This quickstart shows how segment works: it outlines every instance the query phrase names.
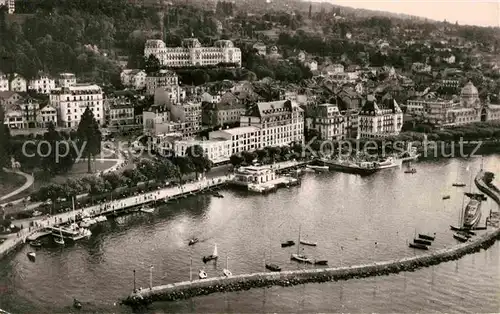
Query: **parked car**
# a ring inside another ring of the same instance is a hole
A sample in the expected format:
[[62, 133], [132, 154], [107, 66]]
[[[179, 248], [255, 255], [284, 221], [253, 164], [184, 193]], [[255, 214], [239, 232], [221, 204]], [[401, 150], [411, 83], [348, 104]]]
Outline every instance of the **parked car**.
[[32, 214], [33, 217], [37, 217], [43, 215], [43, 213], [39, 211], [34, 211]]

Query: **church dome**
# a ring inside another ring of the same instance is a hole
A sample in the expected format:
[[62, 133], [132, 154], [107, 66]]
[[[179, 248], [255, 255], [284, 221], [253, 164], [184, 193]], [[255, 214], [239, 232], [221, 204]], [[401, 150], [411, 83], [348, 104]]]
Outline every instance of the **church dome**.
[[471, 81], [470, 81], [462, 88], [461, 93], [461, 97], [464, 98], [469, 98], [478, 97], [478, 91]]

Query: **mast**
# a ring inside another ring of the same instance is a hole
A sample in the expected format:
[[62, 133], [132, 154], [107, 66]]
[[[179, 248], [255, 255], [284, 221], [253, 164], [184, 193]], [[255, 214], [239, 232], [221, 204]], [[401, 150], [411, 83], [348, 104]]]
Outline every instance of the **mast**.
[[73, 213], [74, 223], [76, 223], [76, 215], [75, 208], [74, 197], [72, 197], [72, 207]]
[[228, 256], [226, 256], [226, 269], [229, 270], [228, 265]]
[[192, 257], [190, 257], [190, 281], [192, 281]]
[[464, 206], [465, 192], [462, 199], [462, 206], [460, 211], [459, 222], [459, 227], [462, 228], [463, 226], [463, 218]]
[[300, 237], [301, 229], [301, 225], [299, 225], [299, 233], [298, 238], [297, 251], [297, 255], [300, 255]]

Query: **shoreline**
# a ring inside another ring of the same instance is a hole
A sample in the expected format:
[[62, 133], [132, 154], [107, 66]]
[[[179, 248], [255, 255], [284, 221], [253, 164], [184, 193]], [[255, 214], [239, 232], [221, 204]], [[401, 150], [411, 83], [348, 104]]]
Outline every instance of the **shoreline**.
[[[225, 185], [232, 177], [232, 175], [224, 175], [208, 179], [187, 183], [181, 186], [168, 187], [145, 193], [115, 200], [101, 204], [58, 214], [53, 216], [30, 220], [26, 220], [13, 222], [16, 226], [20, 223], [23, 227], [18, 236], [11, 234], [4, 243], [0, 244], [0, 259], [4, 258], [24, 244], [29, 236], [43, 229], [57, 226], [72, 221], [75, 215], [79, 213], [86, 213], [91, 217], [103, 215], [107, 216], [121, 213], [129, 208], [145, 205], [156, 201], [173, 200], [180, 198], [198, 194]], [[277, 171], [300, 166], [304, 162], [294, 161], [278, 163], [275, 165]], [[30, 221], [39, 223], [39, 227], [29, 228]], [[24, 227], [24, 223], [28, 224]]]
[[[421, 268], [439, 264], [444, 262], [458, 259], [465, 255], [477, 252], [490, 247], [500, 238], [500, 228], [493, 228], [469, 242], [458, 244], [450, 248], [446, 248], [433, 252], [400, 259], [372, 263], [368, 264], [339, 267], [278, 272], [265, 272], [237, 275], [229, 277], [217, 277], [201, 280], [188, 281], [153, 287], [136, 292], [121, 300], [121, 304], [130, 306], [134, 308], [145, 306], [156, 301], [172, 301], [221, 292], [229, 292], [274, 286], [290, 286], [308, 283], [317, 283], [385, 275], [407, 271], [412, 271]], [[485, 172], [482, 170], [476, 175], [475, 182], [479, 189], [483, 190], [499, 204], [500, 195], [488, 187], [483, 180]]]

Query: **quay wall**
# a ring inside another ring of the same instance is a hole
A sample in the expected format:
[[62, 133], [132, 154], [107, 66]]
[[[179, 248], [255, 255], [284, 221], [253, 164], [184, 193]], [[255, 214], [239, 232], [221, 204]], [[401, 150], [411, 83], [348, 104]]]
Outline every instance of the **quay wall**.
[[[92, 217], [100, 215], [109, 215], [115, 213], [119, 213], [125, 209], [151, 203], [157, 200], [170, 199], [176, 199], [183, 196], [193, 195], [204, 190], [224, 185], [233, 177], [231, 176], [220, 176], [209, 179], [185, 184], [181, 187], [169, 187], [125, 198], [113, 200], [104, 204], [91, 206], [86, 208], [76, 210], [76, 213], [86, 213]], [[73, 219], [75, 215], [75, 211], [71, 211], [52, 216], [49, 220], [42, 217], [37, 219], [29, 220], [22, 224], [24, 228], [20, 232], [19, 236], [11, 235], [0, 246], [0, 259], [4, 258], [10, 253], [21, 247], [29, 236], [45, 228], [54, 227], [67, 222]], [[300, 166], [308, 162], [292, 161], [275, 163], [272, 167], [276, 170], [281, 170]], [[37, 222], [42, 225], [37, 228], [29, 228], [29, 221]], [[19, 225], [19, 222], [15, 222], [14, 225]]]
[[[186, 195], [190, 195], [212, 188], [226, 184], [231, 177], [228, 176], [214, 178], [210, 180], [185, 184], [183, 187], [171, 187], [121, 199], [114, 200], [100, 205], [96, 205], [74, 211], [67, 212], [52, 216], [49, 219], [41, 218], [29, 221], [26, 221], [26, 225], [23, 224], [23, 229], [19, 232], [19, 236], [11, 235], [6, 239], [4, 243], [0, 244], [0, 260], [25, 243], [27, 238], [31, 235], [42, 229], [53, 227], [66, 223], [73, 220], [76, 213], [86, 213], [92, 217], [103, 215], [109, 215], [115, 213], [119, 213], [125, 209], [151, 203], [157, 200], [170, 199], [174, 199]], [[38, 228], [33, 228], [29, 230], [28, 225], [30, 221], [39, 222], [41, 226]]]
[[[494, 244], [496, 240], [500, 238], [500, 228], [496, 228], [479, 236], [472, 241], [455, 245], [455, 246], [420, 255], [398, 259], [361, 265], [330, 268], [324, 268], [300, 270], [277, 272], [266, 272], [249, 274], [235, 275], [228, 278], [220, 277], [176, 283], [144, 289], [134, 292], [122, 301], [122, 304], [134, 307], [140, 307], [156, 301], [170, 301], [221, 292], [227, 292], [247, 290], [253, 288], [259, 288], [273, 286], [290, 286], [313, 282], [317, 283], [385, 275], [407, 271], [413, 271], [419, 268], [431, 266], [444, 262], [458, 259], [467, 254], [473, 253], [489, 247]], [[476, 184], [489, 195], [496, 195], [493, 199], [500, 204], [500, 198], [483, 181], [484, 172], [481, 171], [476, 177]]]

